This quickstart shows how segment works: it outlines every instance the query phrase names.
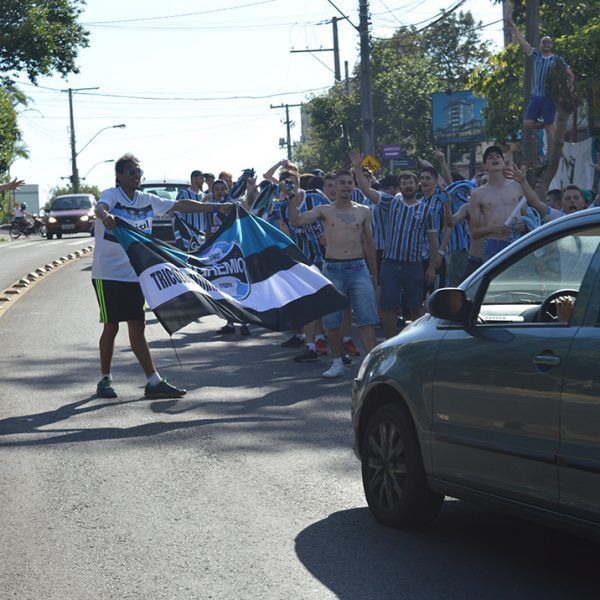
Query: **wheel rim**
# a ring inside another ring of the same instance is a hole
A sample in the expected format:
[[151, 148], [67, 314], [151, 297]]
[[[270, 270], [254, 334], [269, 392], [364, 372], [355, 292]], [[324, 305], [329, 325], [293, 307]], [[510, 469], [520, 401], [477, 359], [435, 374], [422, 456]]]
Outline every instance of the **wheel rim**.
[[383, 421], [371, 430], [368, 440], [367, 455], [367, 486], [370, 497], [378, 503], [381, 508], [388, 510], [394, 509], [403, 500], [406, 471], [406, 460], [405, 445], [400, 432], [395, 423], [388, 421]]

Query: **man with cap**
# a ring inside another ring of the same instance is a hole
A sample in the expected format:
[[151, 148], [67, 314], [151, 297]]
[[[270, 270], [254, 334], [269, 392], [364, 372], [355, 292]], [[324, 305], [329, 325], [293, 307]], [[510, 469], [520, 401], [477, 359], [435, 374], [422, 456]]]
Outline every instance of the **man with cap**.
[[[476, 239], [484, 238], [483, 262], [487, 261], [511, 243], [512, 224], [510, 219], [523, 194], [520, 185], [512, 179], [507, 179], [504, 174], [505, 166], [502, 150], [497, 146], [490, 146], [485, 150], [483, 158], [484, 166], [488, 174], [488, 182], [484, 185], [473, 190], [471, 197], [471, 236]], [[526, 206], [522, 207], [520, 214], [525, 214]]]

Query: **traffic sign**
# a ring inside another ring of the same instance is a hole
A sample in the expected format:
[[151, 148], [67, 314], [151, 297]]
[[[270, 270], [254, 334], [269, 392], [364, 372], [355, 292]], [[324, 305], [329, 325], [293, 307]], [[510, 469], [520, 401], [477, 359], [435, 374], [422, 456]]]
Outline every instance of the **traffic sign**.
[[367, 154], [362, 161], [361, 166], [369, 169], [374, 172], [378, 171], [380, 169], [381, 165], [377, 159], [371, 155]]
[[401, 158], [403, 153], [402, 152], [402, 146], [399, 144], [390, 144], [382, 146], [381, 152], [381, 157], [384, 159], [392, 159]]

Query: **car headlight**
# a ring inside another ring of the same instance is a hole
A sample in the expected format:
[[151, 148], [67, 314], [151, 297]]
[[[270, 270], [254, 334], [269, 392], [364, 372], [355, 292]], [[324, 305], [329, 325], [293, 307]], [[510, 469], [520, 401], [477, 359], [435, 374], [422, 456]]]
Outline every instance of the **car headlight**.
[[51, 216], [48, 218], [48, 222], [51, 223], [56, 223], [57, 221], [57, 219], [55, 217]]
[[370, 353], [368, 354], [367, 354], [362, 362], [356, 377], [359, 381], [363, 379], [368, 367], [370, 362], [371, 362], [371, 353]]
[[80, 217], [80, 219], [82, 222], [86, 222], [89, 221], [89, 217], [88, 215], [84, 215]]

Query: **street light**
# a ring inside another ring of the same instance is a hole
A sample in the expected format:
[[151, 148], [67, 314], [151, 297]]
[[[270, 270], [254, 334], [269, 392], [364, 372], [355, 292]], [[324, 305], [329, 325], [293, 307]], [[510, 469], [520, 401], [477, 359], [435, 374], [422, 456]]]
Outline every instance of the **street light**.
[[113, 128], [126, 128], [126, 124], [118, 124], [116, 125], [108, 126], [101, 129], [76, 153], [77, 157], [100, 133], [106, 130]]
[[94, 168], [101, 164], [108, 163], [115, 163], [114, 159], [108, 159], [106, 160], [100, 161], [94, 164], [82, 178], [84, 181]]
[[126, 127], [126, 124], [115, 124], [117, 125], [108, 126], [101, 129], [77, 152], [72, 152], [72, 185], [74, 194], [79, 192], [79, 177], [76, 160], [77, 156], [102, 132], [109, 129], [115, 128], [119, 128], [121, 129]]

